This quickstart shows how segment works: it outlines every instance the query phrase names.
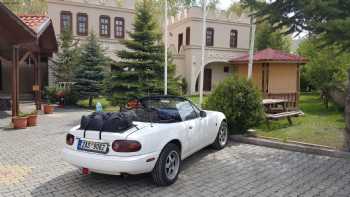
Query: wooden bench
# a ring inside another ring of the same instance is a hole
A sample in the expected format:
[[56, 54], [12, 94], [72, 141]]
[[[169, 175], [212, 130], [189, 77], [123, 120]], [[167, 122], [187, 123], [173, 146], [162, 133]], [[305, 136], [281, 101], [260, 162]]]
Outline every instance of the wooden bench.
[[285, 112], [278, 113], [272, 114], [266, 114], [266, 117], [268, 125], [269, 127], [269, 121], [272, 120], [277, 120], [285, 118], [287, 118], [288, 121], [291, 126], [292, 124], [292, 122], [291, 117], [295, 117], [302, 116], [305, 114], [301, 111], [287, 111]]

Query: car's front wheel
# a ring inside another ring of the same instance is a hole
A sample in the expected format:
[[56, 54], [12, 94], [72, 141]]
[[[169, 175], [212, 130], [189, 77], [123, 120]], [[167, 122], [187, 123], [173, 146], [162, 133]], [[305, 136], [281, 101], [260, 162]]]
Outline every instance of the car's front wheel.
[[228, 137], [228, 130], [227, 123], [224, 121], [223, 121], [220, 126], [217, 136], [213, 144], [212, 143], [212, 147], [219, 150], [223, 148], [227, 145]]
[[177, 179], [180, 170], [181, 164], [181, 159], [180, 150], [178, 146], [176, 144], [170, 143], [164, 147], [152, 172], [152, 176], [155, 183], [160, 186], [167, 186], [173, 184]]

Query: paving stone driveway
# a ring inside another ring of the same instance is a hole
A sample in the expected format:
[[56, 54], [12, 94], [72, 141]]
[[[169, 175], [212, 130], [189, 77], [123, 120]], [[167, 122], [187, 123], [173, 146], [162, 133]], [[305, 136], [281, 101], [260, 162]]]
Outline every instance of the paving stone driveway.
[[[77, 169], [62, 161], [60, 153], [64, 143], [65, 131], [77, 123], [81, 115], [88, 112], [79, 110], [70, 110], [63, 112], [58, 112], [54, 114], [40, 117], [40, 126], [20, 131], [0, 129], [0, 197], [13, 196], [121, 196], [209, 196], [264, 196], [268, 197], [279, 196], [350, 196], [350, 160], [339, 159], [292, 152], [249, 145], [232, 143], [225, 149], [217, 152], [208, 148], [201, 151], [188, 159], [184, 163], [183, 169], [176, 184], [169, 187], [158, 187], [154, 186], [150, 177], [146, 175], [130, 176], [126, 178], [115, 176], [93, 174], [88, 176], [82, 176]], [[0, 124], [7, 122], [0, 119]]]

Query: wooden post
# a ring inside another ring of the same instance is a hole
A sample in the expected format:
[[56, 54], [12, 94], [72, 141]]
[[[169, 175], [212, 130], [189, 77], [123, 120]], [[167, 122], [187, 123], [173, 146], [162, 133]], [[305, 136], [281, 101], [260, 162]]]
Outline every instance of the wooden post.
[[34, 84], [32, 88], [34, 92], [35, 98], [36, 111], [41, 109], [40, 96], [40, 62], [40, 57], [39, 53], [35, 53], [32, 57], [34, 60], [34, 64], [33, 68], [34, 74]]
[[300, 90], [300, 64], [297, 64], [297, 88], [296, 99], [296, 103], [295, 105], [297, 106], [295, 106], [298, 110], [299, 106]]
[[18, 115], [19, 113], [19, 108], [18, 101], [19, 93], [18, 88], [19, 90], [18, 79], [19, 74], [18, 69], [18, 62], [19, 50], [18, 46], [14, 46], [13, 48], [12, 67], [12, 86], [11, 90], [12, 108], [12, 117], [14, 117]]
[[34, 63], [33, 66], [34, 80], [34, 84], [32, 88], [32, 90], [34, 93], [35, 103], [37, 111], [38, 109], [38, 92], [37, 88], [38, 84], [38, 69], [37, 54], [35, 53], [32, 57], [34, 61], [32, 62]]
[[41, 94], [42, 90], [41, 77], [41, 70], [40, 66], [41, 58], [40, 53], [38, 53], [37, 58], [37, 82], [38, 88], [36, 100], [37, 104], [37, 110], [41, 110]]

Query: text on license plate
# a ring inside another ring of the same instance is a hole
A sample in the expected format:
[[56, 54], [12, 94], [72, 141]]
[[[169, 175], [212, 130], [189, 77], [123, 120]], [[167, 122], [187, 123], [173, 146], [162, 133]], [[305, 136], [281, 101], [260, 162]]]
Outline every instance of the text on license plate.
[[91, 152], [102, 153], [107, 153], [108, 151], [108, 143], [105, 143], [93, 141], [79, 139], [78, 145], [77, 149], [80, 150]]

